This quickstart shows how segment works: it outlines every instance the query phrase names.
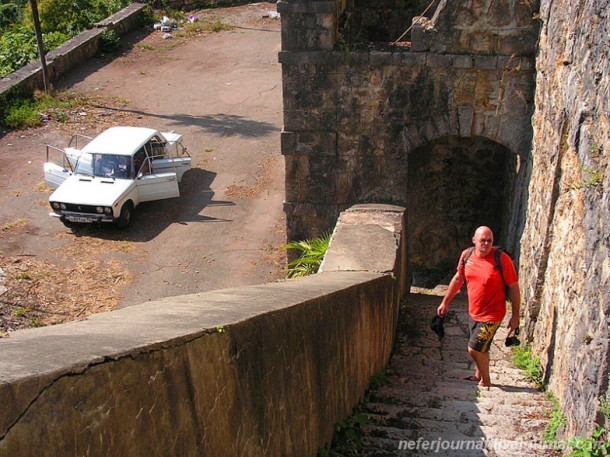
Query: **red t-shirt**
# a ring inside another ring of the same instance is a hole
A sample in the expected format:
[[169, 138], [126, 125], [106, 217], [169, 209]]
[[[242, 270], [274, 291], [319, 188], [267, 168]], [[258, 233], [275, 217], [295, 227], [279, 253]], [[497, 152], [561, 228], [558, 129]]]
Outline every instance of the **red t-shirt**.
[[[506, 313], [506, 293], [500, 272], [496, 269], [495, 258], [496, 248], [492, 248], [491, 252], [486, 257], [479, 257], [473, 252], [468, 259], [464, 269], [463, 260], [469, 249], [464, 250], [460, 258], [457, 269], [460, 274], [466, 278], [469, 304], [469, 315], [477, 322], [497, 322], [502, 321]], [[501, 259], [503, 273], [507, 286], [517, 282], [518, 278], [515, 267], [511, 259], [506, 253], [502, 252]]]

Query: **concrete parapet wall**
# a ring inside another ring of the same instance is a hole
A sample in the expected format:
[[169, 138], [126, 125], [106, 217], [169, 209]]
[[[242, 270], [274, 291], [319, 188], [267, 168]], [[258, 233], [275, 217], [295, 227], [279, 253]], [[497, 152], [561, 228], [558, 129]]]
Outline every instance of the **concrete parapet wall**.
[[[196, 455], [230, 456], [289, 455], [315, 456], [319, 446], [330, 441], [335, 423], [347, 416], [364, 393], [371, 377], [385, 366], [392, 350], [398, 305], [404, 285], [392, 272], [352, 271], [327, 271], [302, 279], [174, 297], [95, 316], [80, 322], [15, 332], [0, 343], [0, 456], [115, 455], [143, 456]], [[370, 208], [374, 220], [384, 231], [376, 233], [377, 255], [393, 265], [404, 265], [402, 241], [402, 208]], [[366, 207], [357, 210], [363, 222], [351, 221], [351, 236], [361, 227], [360, 243], [367, 246], [371, 223], [365, 219]], [[343, 245], [339, 229], [334, 238], [335, 246]], [[339, 264], [343, 254], [331, 254]]]
[[[80, 65], [98, 53], [100, 44], [100, 37], [107, 30], [113, 30], [120, 36], [137, 25], [140, 13], [146, 7], [145, 3], [134, 3], [125, 8], [99, 23], [92, 29], [85, 31], [48, 53], [46, 58], [49, 80], [52, 83], [72, 69]], [[0, 80], [0, 99], [15, 92], [24, 95], [33, 93], [35, 90], [44, 88], [42, 69], [39, 61], [35, 61], [5, 77]]]

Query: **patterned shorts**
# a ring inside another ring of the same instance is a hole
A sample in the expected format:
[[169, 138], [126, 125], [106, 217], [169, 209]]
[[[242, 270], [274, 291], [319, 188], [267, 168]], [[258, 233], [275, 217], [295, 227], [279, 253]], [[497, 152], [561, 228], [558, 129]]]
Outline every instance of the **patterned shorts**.
[[488, 352], [494, 337], [501, 323], [502, 322], [478, 322], [470, 318], [469, 323], [470, 337], [468, 345], [470, 348], [478, 352], [486, 353]]

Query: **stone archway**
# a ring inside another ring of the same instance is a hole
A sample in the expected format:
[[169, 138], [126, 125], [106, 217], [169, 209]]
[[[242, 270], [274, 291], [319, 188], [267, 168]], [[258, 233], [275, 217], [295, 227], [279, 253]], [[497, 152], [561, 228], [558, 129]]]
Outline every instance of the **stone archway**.
[[505, 147], [498, 143], [483, 137], [462, 138], [453, 136], [441, 138], [425, 144], [408, 154], [408, 212], [409, 257], [414, 285], [429, 287], [448, 281], [454, 273], [459, 255], [464, 248], [470, 245], [473, 232], [479, 225], [489, 225], [495, 233], [496, 244], [502, 243], [510, 209], [510, 190], [513, 185], [516, 156]]

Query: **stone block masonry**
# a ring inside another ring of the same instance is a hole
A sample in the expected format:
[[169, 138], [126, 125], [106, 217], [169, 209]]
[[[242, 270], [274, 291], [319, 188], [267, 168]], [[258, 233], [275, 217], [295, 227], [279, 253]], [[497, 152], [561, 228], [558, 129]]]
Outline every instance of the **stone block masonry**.
[[[426, 144], [445, 138], [487, 138], [526, 161], [530, 147], [531, 131], [530, 116], [533, 111], [534, 63], [532, 58], [500, 56], [487, 59], [450, 54], [398, 52], [350, 52], [334, 51], [280, 52], [279, 59], [283, 66], [284, 130], [282, 134], [282, 150], [286, 164], [286, 209], [289, 239], [303, 239], [313, 237], [332, 227], [341, 211], [356, 203], [379, 202], [404, 206], [409, 205], [408, 182], [410, 154]], [[512, 176], [509, 186], [523, 186], [520, 176]], [[521, 216], [514, 208], [513, 223]]]
[[[283, 49], [279, 57], [283, 67], [284, 127], [282, 149], [286, 162], [286, 209], [288, 238], [306, 240], [333, 226], [342, 209], [357, 203], [389, 203], [409, 207], [410, 262], [414, 263], [428, 253], [438, 253], [469, 244], [468, 224], [474, 229], [477, 218], [463, 216], [491, 201], [488, 191], [501, 181], [479, 179], [492, 155], [509, 157], [495, 169], [504, 169], [504, 201], [492, 201], [503, 219], [497, 223], [504, 233], [499, 241], [512, 252], [520, 266], [525, 331], [542, 363], [549, 388], [557, 394], [567, 419], [565, 435], [588, 435], [598, 424], [610, 426], [598, 406], [608, 399], [609, 378], [610, 250], [608, 230], [610, 223], [610, 107], [609, 10], [606, 1], [573, 2], [567, 1], [444, 0], [426, 17], [415, 17], [408, 45], [397, 47], [349, 42], [346, 38], [359, 36], [357, 17], [359, 2], [286, 0], [282, 3]], [[312, 7], [335, 4], [335, 15]], [[350, 31], [344, 36], [340, 27], [343, 22]]]

